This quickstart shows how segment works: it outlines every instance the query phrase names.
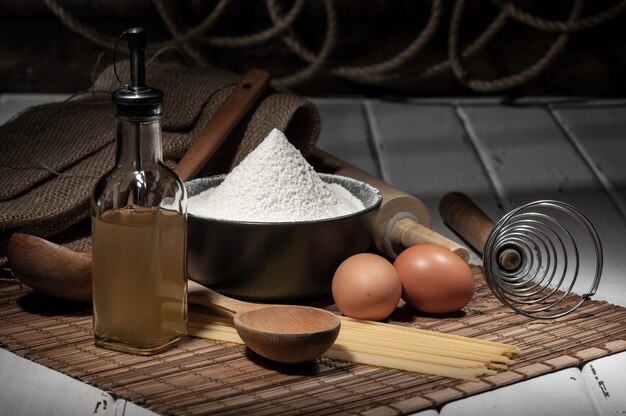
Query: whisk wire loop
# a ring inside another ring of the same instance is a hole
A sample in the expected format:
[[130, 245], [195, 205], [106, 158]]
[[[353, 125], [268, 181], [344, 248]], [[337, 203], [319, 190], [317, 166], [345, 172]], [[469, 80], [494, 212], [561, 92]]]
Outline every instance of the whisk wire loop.
[[[483, 264], [486, 278], [491, 290], [499, 300], [522, 315], [542, 319], [554, 319], [569, 314], [597, 292], [603, 265], [603, 254], [600, 239], [597, 232], [591, 223], [582, 213], [572, 206], [564, 202], [551, 200], [539, 200], [522, 206], [510, 212], [498, 221], [489, 235], [484, 251]], [[587, 292], [581, 295], [576, 295], [572, 292], [581, 271], [581, 254], [577, 240], [584, 236], [592, 254], [584, 260], [595, 260], [594, 276]], [[513, 270], [508, 270], [500, 264], [499, 255], [504, 250], [515, 250], [521, 258], [521, 264]], [[575, 228], [576, 234], [572, 233], [571, 227]], [[544, 211], [553, 211], [549, 215]]]

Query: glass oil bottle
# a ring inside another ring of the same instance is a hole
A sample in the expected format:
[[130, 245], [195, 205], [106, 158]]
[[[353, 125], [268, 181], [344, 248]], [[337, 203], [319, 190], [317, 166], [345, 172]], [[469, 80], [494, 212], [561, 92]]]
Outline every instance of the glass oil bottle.
[[145, 85], [145, 58], [146, 34], [144, 28], [133, 28], [125, 31], [130, 51], [131, 83], [113, 93], [117, 122], [116, 155], [114, 167], [100, 179], [93, 193], [91, 206], [93, 251], [93, 317], [95, 344], [110, 349], [144, 355], [154, 354], [178, 342], [186, 333], [187, 316], [186, 243], [186, 193], [183, 183], [177, 175], [162, 163], [161, 127], [160, 123], [163, 92]]

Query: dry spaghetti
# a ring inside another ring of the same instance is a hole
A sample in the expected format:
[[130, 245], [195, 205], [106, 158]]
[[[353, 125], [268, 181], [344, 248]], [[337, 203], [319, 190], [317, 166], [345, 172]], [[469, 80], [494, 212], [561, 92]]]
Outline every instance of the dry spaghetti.
[[[510, 356], [521, 353], [518, 347], [506, 344], [395, 325], [341, 317], [342, 325], [340, 333], [335, 343], [324, 355], [325, 357], [360, 363], [464, 380], [477, 381], [478, 377], [491, 375], [513, 363]], [[222, 341], [237, 343], [243, 343], [236, 332], [231, 318], [209, 315], [204, 310], [201, 314], [190, 312], [188, 331], [190, 335]]]

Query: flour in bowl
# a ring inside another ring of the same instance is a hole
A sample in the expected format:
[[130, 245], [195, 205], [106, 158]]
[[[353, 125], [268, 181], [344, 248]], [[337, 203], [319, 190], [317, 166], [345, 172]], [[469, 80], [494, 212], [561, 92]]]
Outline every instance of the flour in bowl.
[[325, 183], [280, 130], [274, 129], [224, 180], [219, 186], [210, 189], [190, 198], [188, 202], [188, 212], [196, 216], [237, 221], [262, 222], [278, 222], [315, 221], [350, 214], [364, 209], [362, 202], [341, 185]]

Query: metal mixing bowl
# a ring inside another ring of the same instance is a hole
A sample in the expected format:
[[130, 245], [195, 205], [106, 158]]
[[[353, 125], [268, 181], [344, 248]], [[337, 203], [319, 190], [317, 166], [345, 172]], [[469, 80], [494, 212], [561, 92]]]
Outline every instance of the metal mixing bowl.
[[[319, 174], [324, 182], [341, 184], [363, 203], [364, 209], [349, 215], [316, 221], [288, 222], [245, 222], [216, 219], [188, 215], [188, 240], [187, 255], [189, 275], [194, 279], [222, 293], [236, 298], [270, 302], [278, 301], [287, 302], [316, 297], [330, 292], [332, 278], [336, 269], [342, 261], [351, 255], [368, 250], [371, 239], [368, 226], [381, 202], [382, 196], [376, 188], [357, 180], [336, 175]], [[185, 184], [189, 198], [221, 183], [226, 175], [191, 180]]]

